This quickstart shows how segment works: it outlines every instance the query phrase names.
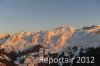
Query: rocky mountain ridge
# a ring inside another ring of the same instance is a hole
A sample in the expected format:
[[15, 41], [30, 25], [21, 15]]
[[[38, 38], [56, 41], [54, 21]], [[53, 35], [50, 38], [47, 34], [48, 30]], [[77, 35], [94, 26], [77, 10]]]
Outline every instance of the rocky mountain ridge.
[[[42, 63], [38, 63], [38, 60], [37, 62], [36, 57], [51, 57], [55, 58], [54, 57], [58, 58], [63, 57], [73, 57], [75, 58], [79, 56], [79, 57], [85, 55], [85, 56], [89, 56], [93, 55], [93, 56], [98, 57], [100, 45], [100, 26], [96, 26], [94, 25], [90, 27], [84, 27], [80, 29], [77, 29], [73, 27], [69, 26], [62, 27], [58, 27], [53, 30], [49, 31], [42, 31], [34, 33], [30, 32], [22, 32], [12, 35], [4, 34], [0, 34], [0, 49], [1, 53], [0, 54], [0, 60], [1, 66], [19, 66], [48, 66], [48, 64]], [[74, 62], [72, 63], [66, 64], [60, 63], [56, 64], [56, 66], [75, 66]], [[89, 65], [93, 66], [98, 66], [98, 60], [96, 60], [96, 63], [92, 64]], [[49, 65], [51, 66], [55, 66], [55, 62]], [[95, 56], [94, 54], [98, 51], [98, 54]], [[89, 54], [87, 53], [89, 52], [93, 54]], [[77, 63], [76, 66], [78, 66]], [[95, 52], [93, 53], [91, 52]]]

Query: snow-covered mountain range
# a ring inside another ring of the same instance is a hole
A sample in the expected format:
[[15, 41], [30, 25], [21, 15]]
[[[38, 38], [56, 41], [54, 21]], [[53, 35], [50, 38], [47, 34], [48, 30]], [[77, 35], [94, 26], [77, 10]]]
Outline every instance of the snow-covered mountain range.
[[[99, 54], [100, 56], [100, 26], [96, 26], [94, 25], [90, 27], [84, 27], [80, 29], [76, 29], [75, 27], [67, 26], [62, 27], [58, 27], [53, 30], [49, 31], [49, 30], [37, 32], [36, 33], [28, 32], [22, 32], [15, 34], [11, 35], [7, 34], [0, 34], [0, 66], [86, 66], [99, 66], [100, 59]], [[65, 58], [72, 57], [70, 58], [75, 58], [73, 62], [69, 63], [59, 63], [61, 62], [55, 63], [51, 63], [51, 64], [39, 62], [36, 58], [36, 57], [53, 58], [61, 58], [61, 57]], [[89, 57], [93, 56], [95, 58], [94, 62], [96, 63], [81, 63], [77, 64], [76, 61], [78, 60], [77, 57], [84, 57], [82, 56]]]

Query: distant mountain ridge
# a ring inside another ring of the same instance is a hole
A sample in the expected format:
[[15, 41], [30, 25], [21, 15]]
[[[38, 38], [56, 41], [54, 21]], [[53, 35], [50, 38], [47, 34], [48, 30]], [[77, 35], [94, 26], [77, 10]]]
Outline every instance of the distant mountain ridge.
[[[100, 53], [99, 47], [100, 49], [100, 26], [96, 26], [94, 25], [90, 27], [84, 27], [80, 29], [77, 29], [71, 26], [58, 27], [53, 30], [49, 31], [42, 31], [34, 33], [30, 32], [22, 32], [12, 35], [4, 34], [0, 34], [0, 60], [1, 66], [11, 66], [12, 63], [12, 66], [48, 66], [48, 64], [42, 63], [38, 63], [35, 58], [36, 57], [42, 57], [40, 56], [47, 57], [58, 57], [56, 58], [63, 57], [75, 57], [84, 55], [87, 56], [92, 56], [90, 55], [96, 56], [92, 53], [93, 54], [89, 54], [86, 52], [95, 52], [99, 53], [96, 55], [98, 58], [98, 54]], [[71, 64], [65, 64], [59, 63], [55, 65], [57, 66], [75, 66], [75, 63], [74, 62]], [[94, 60], [97, 62], [89, 66], [98, 66], [98, 60]], [[54, 63], [49, 66], [53, 66], [56, 64]], [[79, 66], [80, 65], [76, 65], [77, 66]], [[83, 66], [81, 64], [80, 66]], [[69, 52], [70, 50], [70, 54]], [[88, 66], [87, 64], [86, 66]]]

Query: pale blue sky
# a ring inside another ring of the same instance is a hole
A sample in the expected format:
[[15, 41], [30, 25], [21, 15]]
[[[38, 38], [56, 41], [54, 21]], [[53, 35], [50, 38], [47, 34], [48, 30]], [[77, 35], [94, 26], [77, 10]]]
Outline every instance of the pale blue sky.
[[67, 24], [72, 25], [78, 28], [85, 26], [89, 26], [94, 24], [95, 25], [100, 25], [100, 0], [0, 0], [0, 33], [14, 33], [22, 31], [33, 31], [31, 32], [42, 30], [51, 29], [56, 27], [57, 26], [61, 26]]

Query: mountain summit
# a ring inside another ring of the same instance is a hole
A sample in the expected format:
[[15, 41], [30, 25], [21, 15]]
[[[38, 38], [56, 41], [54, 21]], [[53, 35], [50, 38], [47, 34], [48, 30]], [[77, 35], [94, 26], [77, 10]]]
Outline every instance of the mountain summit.
[[[0, 66], [82, 66], [86, 65], [86, 66], [90, 65], [85, 63], [82, 65], [80, 62], [80, 65], [78, 65], [75, 63], [77, 59], [77, 57], [81, 57], [84, 56], [88, 57], [93, 56], [95, 57], [95, 63], [91, 63], [90, 66], [98, 66], [99, 61], [98, 58], [100, 59], [100, 57], [98, 55], [100, 54], [100, 26], [96, 26], [94, 25], [90, 27], [84, 27], [80, 29], [76, 29], [76, 28], [70, 26], [58, 27], [53, 30], [49, 31], [42, 31], [34, 33], [30, 32], [22, 32], [12, 35], [4, 34], [0, 34]], [[53, 58], [57, 58], [64, 57], [62, 58], [68, 57], [75, 58], [75, 60], [71, 63], [53, 63], [51, 64], [38, 62], [36, 59], [36, 57]], [[95, 54], [96, 52], [96, 56]]]

